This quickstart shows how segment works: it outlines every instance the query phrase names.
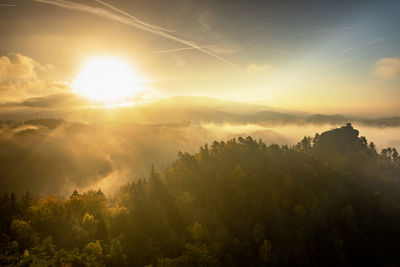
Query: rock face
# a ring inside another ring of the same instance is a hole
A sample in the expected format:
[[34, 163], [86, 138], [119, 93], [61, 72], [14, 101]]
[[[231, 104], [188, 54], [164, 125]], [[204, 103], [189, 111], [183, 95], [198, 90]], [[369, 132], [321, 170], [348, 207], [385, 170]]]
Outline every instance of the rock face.
[[339, 153], [351, 150], [365, 148], [365, 144], [364, 143], [363, 138], [359, 138], [359, 131], [352, 127], [351, 123], [347, 123], [346, 126], [343, 126], [340, 128], [330, 130], [323, 133], [318, 137], [318, 135], [316, 139], [316, 147], [321, 150], [328, 150], [332, 153], [333, 152], [337, 152]]

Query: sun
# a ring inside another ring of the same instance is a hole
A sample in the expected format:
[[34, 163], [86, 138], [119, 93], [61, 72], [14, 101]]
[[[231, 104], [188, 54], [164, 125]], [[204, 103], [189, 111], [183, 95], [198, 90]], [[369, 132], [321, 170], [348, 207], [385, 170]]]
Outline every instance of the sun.
[[145, 80], [140, 77], [129, 64], [118, 58], [109, 56], [103, 56], [90, 59], [84, 64], [77, 77], [73, 80], [72, 87], [75, 93], [96, 102], [107, 103], [113, 103], [135, 97], [142, 89], [141, 87]]

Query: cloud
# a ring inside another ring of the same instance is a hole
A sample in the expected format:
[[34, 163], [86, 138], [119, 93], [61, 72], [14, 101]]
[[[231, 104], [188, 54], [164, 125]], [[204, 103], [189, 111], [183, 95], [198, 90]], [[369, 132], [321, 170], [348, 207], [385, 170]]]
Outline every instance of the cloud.
[[271, 65], [267, 64], [257, 64], [253, 63], [249, 65], [248, 64], [247, 71], [249, 73], [258, 73], [267, 71], [271, 69], [272, 67]]
[[34, 79], [30, 80], [21, 80], [9, 81], [0, 83], [0, 102], [4, 103], [11, 102], [20, 101], [24, 99], [44, 95], [59, 92], [70, 92], [71, 90], [70, 86], [66, 83], [55, 81], [46, 81], [38, 79]]
[[6, 56], [0, 57], [0, 83], [9, 80], [30, 79], [36, 77], [36, 74], [34, 70], [35, 66], [34, 61], [30, 58], [17, 53], [11, 53]]
[[20, 80], [35, 79], [37, 76], [37, 72], [42, 72], [46, 73], [54, 67], [50, 64], [46, 65], [43, 65], [35, 61], [31, 58], [18, 53], [9, 53], [8, 55], [0, 57], [0, 83], [7, 81], [14, 80]]
[[0, 103], [0, 107], [21, 107], [42, 108], [52, 108], [75, 107], [80, 107], [88, 104], [87, 100], [71, 93], [55, 93], [47, 95], [29, 98], [19, 102], [9, 102], [1, 104]]
[[18, 53], [10, 53], [5, 56], [0, 56], [0, 102], [19, 101], [24, 98], [51, 93], [69, 90], [69, 86], [65, 83], [54, 81], [45, 81], [40, 78], [40, 74], [46, 73], [53, 69], [53, 65], [43, 65], [29, 57]]
[[396, 79], [400, 77], [400, 57], [396, 58], [383, 58], [379, 60], [376, 64], [374, 71], [373, 69], [373, 74], [378, 78], [391, 80]]

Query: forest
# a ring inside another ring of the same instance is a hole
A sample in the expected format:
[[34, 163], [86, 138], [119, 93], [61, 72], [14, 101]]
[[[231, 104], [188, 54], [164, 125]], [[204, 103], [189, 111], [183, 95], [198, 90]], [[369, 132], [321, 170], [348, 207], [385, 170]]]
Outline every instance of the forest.
[[197, 266], [400, 266], [400, 156], [395, 148], [387, 147], [380, 151], [349, 123], [344, 126], [311, 136], [306, 136], [294, 146], [270, 144], [248, 137], [217, 141], [201, 146], [197, 153], [179, 152], [177, 159], [164, 168], [152, 167], [146, 177], [134, 180], [124, 185], [113, 195], [107, 197], [100, 188], [83, 192], [73, 191], [67, 198], [56, 195], [41, 196], [28, 191], [24, 194], [4, 193], [0, 200], [0, 266]]

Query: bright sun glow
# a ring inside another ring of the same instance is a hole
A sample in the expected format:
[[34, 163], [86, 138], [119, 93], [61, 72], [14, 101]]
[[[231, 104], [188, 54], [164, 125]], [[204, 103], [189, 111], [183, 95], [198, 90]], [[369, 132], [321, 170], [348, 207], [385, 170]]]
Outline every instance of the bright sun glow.
[[73, 82], [73, 88], [76, 93], [85, 97], [91, 100], [106, 103], [113, 103], [133, 97], [141, 90], [140, 84], [144, 82], [134, 71], [130, 65], [119, 59], [114, 57], [98, 57], [93, 59], [92, 59], [85, 63], [79, 74]]

